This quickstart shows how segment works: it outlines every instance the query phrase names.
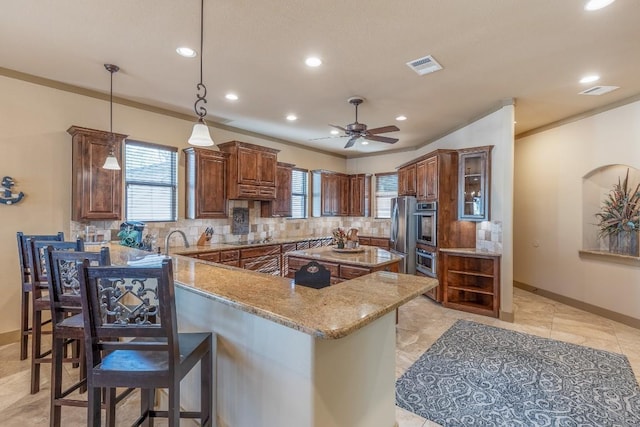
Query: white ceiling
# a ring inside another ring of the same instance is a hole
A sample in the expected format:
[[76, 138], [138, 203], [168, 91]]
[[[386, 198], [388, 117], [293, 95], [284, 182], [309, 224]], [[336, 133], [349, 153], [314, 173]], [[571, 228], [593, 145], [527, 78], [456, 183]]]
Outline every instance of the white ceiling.
[[[205, 0], [204, 81], [208, 89], [208, 120], [349, 156], [375, 151], [401, 149], [421, 145], [492, 110], [508, 98], [516, 99], [517, 134], [640, 94], [640, 1], [619, 0], [601, 11], [585, 12], [582, 0]], [[102, 65], [111, 62], [122, 68], [114, 77], [114, 96], [192, 115], [199, 75], [199, 58], [185, 59], [174, 53], [177, 46], [199, 47], [200, 0], [3, 0], [0, 12], [0, 67], [102, 92], [109, 92], [109, 75]], [[354, 109], [346, 100], [356, 94], [367, 99], [359, 108], [359, 121], [372, 128], [395, 124], [402, 130], [384, 135], [401, 139], [394, 145], [373, 142], [344, 151], [347, 138], [314, 140], [329, 135], [329, 123], [343, 126], [354, 121]], [[406, 62], [431, 54], [445, 69], [422, 77], [407, 67]], [[580, 96], [576, 93], [595, 85], [613, 85], [621, 88], [603, 96]], [[320, 68], [308, 68], [303, 61], [309, 54], [321, 57], [324, 63]], [[587, 73], [601, 74], [601, 80], [587, 86], [577, 81]], [[230, 90], [241, 98], [233, 103], [223, 97]], [[295, 123], [284, 120], [290, 112], [300, 117]], [[402, 123], [394, 120], [401, 113], [409, 118]], [[114, 112], [114, 131], [127, 132], [117, 128]]]

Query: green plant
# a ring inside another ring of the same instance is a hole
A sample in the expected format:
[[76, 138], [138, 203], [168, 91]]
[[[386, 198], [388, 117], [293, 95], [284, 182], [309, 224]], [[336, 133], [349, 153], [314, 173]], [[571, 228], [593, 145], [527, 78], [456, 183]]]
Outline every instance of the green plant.
[[629, 175], [629, 169], [628, 169], [624, 180], [621, 184], [620, 178], [608, 195], [608, 198], [604, 201], [600, 212], [595, 214], [599, 221], [598, 225], [600, 229], [600, 237], [604, 237], [614, 235], [624, 231], [634, 231], [640, 229], [640, 182], [636, 187], [634, 191], [629, 191], [628, 181]]

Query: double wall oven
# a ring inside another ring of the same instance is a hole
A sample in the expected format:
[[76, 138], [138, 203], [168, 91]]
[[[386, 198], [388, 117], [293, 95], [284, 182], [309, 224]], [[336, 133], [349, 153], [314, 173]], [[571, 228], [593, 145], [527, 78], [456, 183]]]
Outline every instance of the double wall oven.
[[414, 214], [416, 218], [416, 242], [425, 246], [421, 247], [416, 247], [416, 270], [430, 277], [437, 277], [437, 202], [416, 203], [416, 210]]

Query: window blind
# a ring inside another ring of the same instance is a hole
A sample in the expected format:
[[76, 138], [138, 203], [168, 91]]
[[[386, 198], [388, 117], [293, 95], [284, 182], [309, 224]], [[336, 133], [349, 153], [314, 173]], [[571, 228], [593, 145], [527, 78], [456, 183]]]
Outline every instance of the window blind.
[[296, 169], [294, 168], [292, 172], [292, 197], [291, 202], [292, 218], [307, 218], [307, 202], [308, 180], [308, 171], [303, 169]]
[[125, 144], [125, 181], [126, 203], [126, 220], [149, 221], [177, 221], [177, 149], [173, 147], [167, 147], [159, 145], [127, 140]]
[[375, 209], [375, 218], [391, 218], [391, 199], [397, 196], [398, 182], [397, 173], [388, 173], [384, 174], [376, 174]]

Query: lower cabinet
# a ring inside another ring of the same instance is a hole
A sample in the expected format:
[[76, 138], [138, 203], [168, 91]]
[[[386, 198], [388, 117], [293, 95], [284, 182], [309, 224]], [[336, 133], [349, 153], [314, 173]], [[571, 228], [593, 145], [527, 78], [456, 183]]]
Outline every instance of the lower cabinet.
[[281, 245], [256, 246], [240, 250], [240, 267], [244, 269], [250, 270], [272, 275], [281, 275]]
[[443, 305], [446, 307], [494, 317], [499, 317], [500, 296], [500, 279], [499, 275], [500, 267], [500, 255], [485, 255], [474, 253], [454, 253], [442, 251], [444, 268], [441, 275], [441, 280], [443, 287]]
[[[364, 267], [360, 265], [340, 264], [324, 261], [320, 261], [313, 259], [331, 272], [331, 284], [335, 284], [352, 279], [377, 271], [399, 272], [399, 262], [382, 266], [372, 267]], [[293, 278], [295, 277], [295, 272], [303, 266], [313, 260], [311, 259], [295, 257], [288, 257], [288, 272], [286, 277]]]

